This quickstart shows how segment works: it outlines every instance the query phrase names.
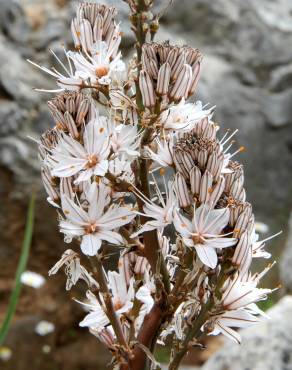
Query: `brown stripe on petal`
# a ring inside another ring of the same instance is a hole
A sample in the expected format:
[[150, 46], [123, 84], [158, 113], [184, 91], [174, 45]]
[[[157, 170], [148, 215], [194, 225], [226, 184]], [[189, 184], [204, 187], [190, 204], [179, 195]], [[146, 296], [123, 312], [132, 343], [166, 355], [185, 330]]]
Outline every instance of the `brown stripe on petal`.
[[171, 74], [171, 68], [169, 64], [168, 63], [164, 63], [160, 68], [158, 74], [157, 85], [156, 90], [157, 94], [162, 95], [166, 95], [168, 92]]
[[145, 71], [141, 71], [139, 79], [139, 83], [141, 92], [142, 93], [143, 103], [145, 107], [154, 107], [156, 101], [155, 94], [152, 82], [147, 72]]
[[211, 173], [209, 171], [205, 171], [205, 172], [202, 177], [201, 182], [199, 196], [200, 201], [204, 203], [207, 202], [210, 195], [210, 191], [209, 190], [212, 186], [213, 177]]
[[174, 64], [172, 68], [171, 75], [172, 79], [176, 80], [186, 61], [186, 58], [185, 53], [182, 52], [178, 57]]
[[192, 71], [193, 71], [192, 78], [190, 85], [189, 91], [189, 95], [193, 94], [195, 91], [200, 77], [201, 65], [201, 64], [202, 63], [198, 62], [193, 66]]
[[81, 43], [83, 50], [87, 51], [91, 51], [90, 50], [93, 44], [93, 39], [92, 28], [90, 23], [88, 20], [84, 19], [80, 24], [80, 35]]
[[100, 41], [102, 40], [103, 24], [103, 19], [101, 15], [99, 14], [96, 19], [94, 24], [93, 31], [93, 38], [95, 42]]
[[170, 98], [176, 101], [180, 100], [185, 97], [186, 93], [188, 90], [191, 78], [192, 78], [192, 71], [190, 66], [185, 64], [181, 70], [169, 94]]
[[190, 180], [191, 190], [193, 195], [199, 194], [200, 190], [201, 178], [201, 173], [200, 169], [196, 166], [194, 166], [190, 172]]
[[187, 185], [185, 180], [183, 176], [179, 173], [177, 173], [175, 177], [175, 188], [176, 192], [179, 202], [180, 206], [184, 208], [189, 207], [187, 206], [191, 205], [191, 200]]
[[225, 180], [223, 176], [220, 176], [220, 177], [213, 189], [209, 199], [209, 203], [214, 206], [216, 205], [222, 194], [224, 190], [225, 184]]
[[77, 112], [76, 119], [76, 125], [79, 126], [85, 122], [85, 118], [89, 110], [90, 103], [89, 99], [84, 99], [80, 104], [80, 105]]
[[74, 120], [69, 112], [65, 112], [64, 116], [66, 123], [67, 129], [71, 136], [75, 139], [77, 139], [79, 136], [79, 134]]

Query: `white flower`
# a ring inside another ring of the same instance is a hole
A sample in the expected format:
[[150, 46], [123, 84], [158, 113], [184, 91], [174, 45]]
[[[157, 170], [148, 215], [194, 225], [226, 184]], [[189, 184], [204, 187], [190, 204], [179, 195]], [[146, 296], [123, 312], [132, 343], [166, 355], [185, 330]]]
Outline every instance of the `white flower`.
[[43, 320], [39, 322], [38, 323], [35, 327], [35, 331], [38, 335], [43, 336], [45, 336], [55, 331], [55, 326], [53, 323]]
[[154, 282], [149, 276], [149, 272], [145, 272], [145, 284], [140, 287], [136, 293], [135, 297], [141, 302], [142, 302], [145, 307], [146, 314], [147, 312], [148, 314], [153, 306], [154, 302], [153, 296], [156, 290]]
[[52, 175], [58, 177], [69, 177], [78, 174], [78, 176], [74, 183], [88, 180], [93, 175], [104, 176], [108, 169], [108, 158], [110, 147], [108, 134], [105, 129], [100, 118], [96, 118], [95, 120], [91, 120], [85, 127], [83, 137], [84, 146], [66, 134], [61, 135], [57, 146], [53, 150], [49, 160], [49, 164], [52, 168]]
[[120, 52], [116, 57], [112, 58], [112, 56], [114, 49], [108, 47], [107, 43], [103, 41], [97, 41], [92, 47], [91, 51], [91, 55], [87, 54], [86, 53], [86, 57], [79, 52], [68, 52], [68, 57], [73, 61], [75, 68], [75, 75], [83, 80], [89, 80], [91, 85], [101, 84], [102, 85], [109, 85], [112, 81], [113, 78], [116, 78], [117, 74], [121, 73], [125, 71], [125, 64], [120, 60], [121, 56]]
[[131, 157], [139, 155], [139, 151], [137, 149], [139, 145], [139, 135], [137, 132], [137, 126], [120, 124], [116, 126], [114, 122], [110, 130], [110, 142], [113, 152], [119, 154], [124, 153]]
[[[113, 175], [120, 180], [128, 182], [129, 184], [134, 183], [135, 179], [135, 176], [132, 170], [131, 165], [131, 161], [127, 158], [126, 154], [122, 154], [118, 157], [116, 157], [109, 162], [109, 173]], [[125, 195], [125, 192], [120, 192], [116, 191], [113, 187], [110, 187], [111, 192], [111, 196], [114, 198], [118, 198]]]
[[159, 140], [157, 137], [155, 140], [157, 147], [156, 152], [155, 152], [149, 147], [145, 147], [145, 155], [161, 166], [164, 167], [172, 166], [173, 164], [173, 136], [169, 134], [169, 137], [164, 139], [165, 140]]
[[112, 90], [109, 92], [110, 100], [112, 108], [118, 111], [121, 111], [123, 121], [129, 120], [130, 124], [134, 124], [138, 122], [137, 111], [137, 107], [135, 102], [121, 91], [117, 90]]
[[98, 283], [94, 279], [88, 272], [80, 263], [80, 259], [77, 253], [70, 249], [67, 249], [63, 254], [60, 260], [51, 268], [49, 272], [49, 276], [56, 274], [61, 267], [65, 264], [65, 273], [67, 277], [66, 290], [70, 290], [78, 281], [80, 279], [84, 280], [87, 284], [89, 288], [93, 287], [98, 288]]
[[69, 63], [68, 67], [66, 67], [53, 51], [51, 51], [55, 58], [62, 68], [66, 74], [61, 73], [54, 68], [51, 69], [28, 60], [28, 62], [39, 69], [53, 77], [56, 78], [59, 89], [53, 90], [40, 89], [36, 89], [37, 91], [50, 92], [61, 92], [65, 90], [70, 91], [80, 91], [82, 87], [86, 86], [86, 82], [82, 79], [74, 74], [73, 70], [68, 58], [68, 52], [64, 51]]
[[155, 183], [156, 189], [156, 193], [161, 206], [156, 204], [152, 201], [145, 199], [144, 200], [146, 204], [143, 207], [145, 214], [143, 214], [149, 218], [153, 218], [153, 220], [147, 221], [138, 231], [131, 235], [132, 239], [136, 237], [142, 233], [153, 230], [158, 229], [160, 230], [172, 223], [173, 219], [173, 213], [175, 208], [177, 204], [176, 198], [173, 189], [173, 183], [169, 181], [168, 187], [168, 191], [166, 197], [166, 202], [164, 199], [157, 184]]
[[49, 354], [51, 351], [51, 346], [49, 345], [46, 345], [42, 346], [42, 352], [45, 354]]
[[[108, 271], [108, 285], [110, 290], [112, 294], [112, 300], [115, 311], [117, 316], [120, 317], [124, 313], [128, 312], [133, 306], [134, 293], [133, 284], [133, 280], [130, 281], [129, 287], [127, 287], [126, 281], [123, 275], [118, 273], [114, 271]], [[109, 324], [109, 320], [105, 314], [104, 309], [99, 303], [95, 296], [90, 292], [88, 292], [87, 297], [89, 300], [89, 304], [83, 303], [82, 304], [84, 307], [89, 309], [90, 313], [78, 324], [82, 327], [91, 327], [99, 331]], [[101, 294], [100, 296], [101, 301], [103, 301]]]
[[240, 343], [241, 341], [240, 335], [234, 330], [231, 328], [245, 328], [250, 326], [261, 321], [258, 317], [254, 316], [250, 313], [245, 310], [235, 310], [233, 311], [229, 311], [222, 314], [211, 319], [209, 323], [211, 322], [213, 330], [209, 335], [217, 335], [221, 333], [235, 342]]
[[30, 271], [26, 271], [21, 274], [21, 283], [34, 288], [37, 289], [41, 288], [44, 284], [46, 280], [45, 279], [43, 276], [35, 272]]
[[186, 246], [195, 248], [199, 258], [204, 264], [211, 268], [215, 268], [218, 260], [215, 248], [223, 248], [235, 245], [238, 242], [236, 238], [225, 237], [221, 233], [224, 228], [228, 223], [229, 219], [229, 208], [221, 209], [216, 209], [212, 210], [208, 206], [203, 204], [198, 209], [194, 210], [193, 220], [191, 221], [177, 212], [174, 215], [174, 225], [176, 229], [181, 235]]
[[201, 102], [199, 101], [195, 103], [185, 103], [183, 98], [180, 103], [171, 107], [163, 112], [160, 117], [159, 121], [165, 130], [184, 131], [188, 131], [192, 130], [195, 126], [195, 124], [204, 118], [209, 116], [212, 112], [213, 108], [205, 110]]
[[108, 206], [108, 198], [104, 196], [105, 186], [101, 183], [97, 189], [97, 185], [94, 182], [91, 187], [91, 193], [88, 197], [88, 210], [86, 211], [79, 205], [78, 205], [66, 195], [62, 196], [62, 208], [63, 212], [67, 219], [60, 221], [60, 231], [68, 236], [77, 236], [81, 237], [81, 249], [84, 254], [94, 256], [99, 249], [103, 240], [113, 244], [119, 245], [123, 244], [123, 238], [119, 233], [113, 230], [118, 228], [130, 222], [135, 217], [135, 213], [125, 206], [121, 207], [117, 205], [110, 205], [105, 212], [105, 207]]
[[262, 258], [269, 259], [271, 256], [271, 254], [264, 249], [265, 245], [266, 242], [281, 234], [283, 232], [281, 231], [273, 235], [262, 240], [258, 240], [258, 234], [255, 233], [255, 231], [254, 229], [251, 235], [252, 243], [252, 257], [255, 258]]
[[138, 290], [135, 295], [136, 296], [134, 297], [142, 303], [141, 309], [140, 307], [139, 313], [135, 321], [135, 328], [137, 334], [144, 320], [145, 316], [149, 313], [152, 308], [154, 304], [154, 300], [153, 295], [154, 295], [156, 290], [154, 282], [149, 276], [148, 272], [145, 271], [144, 277], [145, 279], [145, 283]]
[[250, 305], [256, 302], [266, 299], [267, 294], [271, 293], [273, 291], [270, 289], [264, 289], [256, 288], [260, 278], [271, 268], [269, 266], [268, 269], [265, 269], [261, 276], [249, 276], [244, 280], [240, 274], [237, 275], [235, 279], [230, 279], [225, 283], [224, 290], [221, 301], [223, 309], [228, 311], [240, 309]]
[[259, 315], [264, 317], [268, 316], [258, 308], [255, 303], [266, 298], [267, 294], [271, 293], [272, 289], [260, 289], [256, 287], [260, 280], [269, 270], [272, 266], [268, 266], [262, 273], [252, 276], [248, 273], [245, 278], [239, 273], [234, 277], [227, 280], [224, 285], [223, 292], [219, 307], [222, 312], [213, 316], [204, 326], [204, 328], [211, 327], [213, 331], [209, 334], [216, 335], [221, 333], [240, 344], [240, 335], [231, 328], [244, 328], [261, 321], [261, 317], [257, 317]]
[[10, 360], [12, 356], [12, 350], [8, 347], [4, 346], [0, 346], [0, 360], [5, 361], [5, 362]]

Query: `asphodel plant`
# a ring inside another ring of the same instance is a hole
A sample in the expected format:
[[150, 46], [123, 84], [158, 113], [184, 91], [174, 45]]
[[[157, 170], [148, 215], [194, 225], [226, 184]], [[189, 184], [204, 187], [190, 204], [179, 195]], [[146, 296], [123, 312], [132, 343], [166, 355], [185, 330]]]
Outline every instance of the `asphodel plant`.
[[110, 350], [114, 369], [130, 370], [160, 369], [155, 357], [156, 344], [170, 347], [169, 370], [176, 370], [192, 346], [201, 346], [201, 338], [206, 335], [221, 333], [239, 343], [241, 338], [235, 329], [255, 324], [265, 316], [255, 302], [265, 299], [272, 289], [258, 289], [258, 283], [271, 265], [262, 272], [251, 274], [250, 269], [253, 259], [271, 257], [264, 249], [265, 240], [260, 241], [256, 232], [252, 206], [246, 199], [243, 166], [234, 159], [242, 149], [232, 149], [234, 132], [222, 132], [218, 124], [213, 121], [214, 108], [210, 108], [200, 102], [189, 102], [196, 91], [199, 80], [202, 58], [200, 51], [191, 47], [156, 43], [154, 39], [159, 27], [159, 15], [152, 12], [153, 0], [125, 0], [129, 7], [131, 24], [136, 40], [134, 54], [126, 65], [119, 50], [122, 35], [116, 19], [116, 9], [96, 3], [81, 2], [71, 25], [74, 49], [66, 52], [62, 60], [56, 56], [60, 69], [35, 65], [56, 79], [57, 88], [51, 92], [56, 95], [47, 103], [56, 124], [42, 135], [39, 142], [39, 153], [43, 182], [48, 195], [48, 201], [57, 210], [60, 230], [66, 243], [74, 242], [50, 271], [50, 276], [63, 267], [67, 277], [66, 290], [83, 280], [84, 300], [71, 304], [81, 304], [86, 315], [79, 325], [86, 328]]

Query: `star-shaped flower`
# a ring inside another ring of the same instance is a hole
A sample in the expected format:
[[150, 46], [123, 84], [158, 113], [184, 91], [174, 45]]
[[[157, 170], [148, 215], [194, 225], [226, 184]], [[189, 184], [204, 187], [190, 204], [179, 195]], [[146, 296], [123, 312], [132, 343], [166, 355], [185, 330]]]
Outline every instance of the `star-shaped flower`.
[[212, 209], [204, 204], [194, 211], [192, 222], [178, 212], [175, 212], [174, 219], [174, 224], [176, 229], [181, 235], [184, 243], [187, 246], [195, 249], [201, 262], [211, 268], [215, 268], [218, 260], [215, 248], [223, 248], [232, 246], [237, 243], [237, 238], [227, 237], [221, 234], [223, 230], [228, 223], [229, 217], [229, 208], [219, 209]]

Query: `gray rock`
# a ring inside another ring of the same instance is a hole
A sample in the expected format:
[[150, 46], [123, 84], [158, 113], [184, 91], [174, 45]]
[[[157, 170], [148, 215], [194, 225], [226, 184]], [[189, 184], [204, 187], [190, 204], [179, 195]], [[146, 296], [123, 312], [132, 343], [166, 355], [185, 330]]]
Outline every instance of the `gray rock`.
[[25, 111], [21, 110], [17, 103], [16, 102], [5, 99], [0, 99], [0, 134], [1, 136], [11, 134], [21, 127], [20, 126], [24, 119], [25, 115]]
[[12, 40], [21, 43], [27, 42], [29, 37], [30, 32], [30, 28], [24, 11], [20, 2], [16, 0], [0, 0], [0, 30]]
[[[2, 37], [0, 37], [0, 63], [1, 67], [0, 72], [0, 86], [8, 96], [9, 96], [19, 103], [19, 105], [24, 107], [29, 108], [40, 103], [45, 96], [34, 91], [32, 87], [40, 87], [40, 80], [42, 85], [46, 84], [46, 76], [35, 69], [25, 60], [18, 54], [16, 47], [9, 43]], [[47, 85], [49, 85], [48, 81]]]
[[280, 273], [281, 281], [283, 285], [285, 290], [289, 292], [292, 292], [292, 268], [291, 270], [292, 262], [292, 212], [289, 219], [287, 235], [285, 245], [280, 261]]
[[291, 354], [292, 342], [292, 323], [291, 319], [292, 311], [292, 296], [286, 296], [273, 307], [268, 313], [271, 319], [263, 322], [255, 326], [241, 331], [242, 341], [241, 345], [234, 344], [229, 341], [203, 366], [201, 370], [292, 370], [292, 358]]
[[40, 29], [39, 32], [35, 33], [32, 38], [32, 44], [38, 51], [43, 49], [47, 50], [50, 43], [57, 40], [61, 43], [60, 37], [65, 44], [71, 40], [70, 28], [70, 24], [67, 20], [60, 16], [59, 18], [48, 19], [44, 28]]
[[[237, 63], [245, 63], [257, 68], [264, 66], [268, 68], [276, 64], [291, 62], [292, 50], [288, 48], [283, 48], [283, 45], [289, 45], [292, 41], [291, 18], [292, 20], [291, 7], [291, 2], [288, 0], [269, 1], [263, 0], [254, 1], [250, 0], [245, 1], [235, 0], [220, 0], [215, 2], [211, 0], [181, 0], [175, 3], [173, 9], [168, 12], [165, 18], [165, 22], [173, 27], [180, 32], [191, 35], [196, 44], [205, 48], [210, 47], [219, 54], [237, 60]], [[269, 71], [261, 70], [261, 73]]]
[[[37, 147], [35, 143], [29, 138], [24, 134], [22, 136], [16, 135], [0, 138], [0, 149], [1, 165], [10, 170], [14, 175], [17, 180], [15, 184], [32, 184], [39, 185], [41, 182], [39, 178], [39, 162], [37, 156]], [[26, 189], [23, 189], [24, 194]]]
[[264, 100], [264, 113], [266, 117], [267, 123], [273, 127], [278, 128], [291, 123], [292, 111], [292, 88], [289, 89], [282, 92], [268, 95]]
[[[179, 368], [179, 370], [200, 370], [200, 368], [191, 366], [183, 365], [182, 364]], [[164, 370], [168, 370], [168, 365], [163, 365], [163, 363], [161, 369]]]
[[278, 92], [282, 91], [292, 86], [292, 64], [286, 64], [288, 65], [281, 66], [275, 69], [271, 72], [269, 87], [269, 89], [273, 91]]

